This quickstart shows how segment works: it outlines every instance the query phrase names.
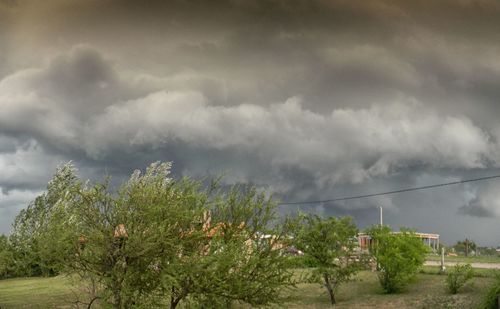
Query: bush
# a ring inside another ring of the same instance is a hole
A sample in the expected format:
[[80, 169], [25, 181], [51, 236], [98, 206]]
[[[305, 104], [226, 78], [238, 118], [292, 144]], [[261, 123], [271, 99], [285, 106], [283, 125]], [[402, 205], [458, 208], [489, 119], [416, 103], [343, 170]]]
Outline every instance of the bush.
[[472, 266], [469, 264], [461, 265], [457, 264], [447, 273], [446, 282], [448, 291], [452, 294], [457, 294], [459, 291], [466, 283], [469, 280], [473, 277], [474, 273]]
[[478, 309], [494, 309], [499, 308], [499, 305], [498, 298], [500, 294], [500, 274], [496, 274], [495, 278], [495, 282], [492, 284], [487, 293], [483, 301], [479, 307], [478, 305]]
[[386, 226], [374, 226], [367, 231], [373, 241], [373, 244], [370, 248], [370, 252], [377, 263], [379, 272], [378, 276], [382, 287], [386, 293], [391, 293], [398, 292], [404, 289], [407, 285], [415, 276], [419, 269], [423, 264], [425, 260], [425, 255], [427, 251], [427, 247], [423, 244], [422, 240], [415, 236], [414, 232], [403, 229], [397, 233], [391, 232], [390, 228]]

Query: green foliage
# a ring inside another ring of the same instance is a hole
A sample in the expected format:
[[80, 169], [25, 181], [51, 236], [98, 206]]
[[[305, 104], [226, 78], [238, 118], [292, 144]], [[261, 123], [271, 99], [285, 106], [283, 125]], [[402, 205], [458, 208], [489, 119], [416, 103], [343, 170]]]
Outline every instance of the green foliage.
[[474, 276], [474, 272], [472, 266], [469, 264], [462, 264], [464, 265], [457, 264], [447, 272], [446, 282], [448, 291], [452, 294], [457, 294], [459, 291], [466, 283], [469, 280]]
[[425, 255], [427, 252], [427, 248], [423, 243], [421, 239], [415, 236], [414, 232], [404, 229], [397, 233], [391, 232], [390, 228], [386, 226], [372, 226], [367, 232], [373, 240], [373, 244], [370, 248], [370, 252], [377, 263], [379, 272], [378, 274], [381, 285], [386, 293], [391, 293], [398, 292], [404, 289], [407, 285], [415, 276], [419, 269], [423, 264], [425, 260]]
[[301, 226], [296, 239], [297, 247], [303, 251], [306, 258], [312, 260], [317, 266], [310, 274], [309, 280], [323, 284], [329, 293], [331, 303], [335, 305], [335, 293], [340, 285], [350, 280], [359, 269], [359, 263], [356, 259], [356, 254], [355, 250], [357, 246], [356, 237], [358, 231], [356, 226], [350, 217], [339, 218], [331, 217], [327, 219], [323, 219], [317, 216], [311, 215], [302, 217]]
[[495, 248], [491, 247], [477, 247], [475, 251], [479, 254], [477, 255], [483, 257], [491, 257], [498, 258], [498, 253]]
[[318, 267], [318, 262], [314, 259], [308, 256], [290, 256], [288, 257], [289, 265], [290, 267], [295, 268], [314, 268]]
[[205, 189], [200, 182], [185, 178], [178, 181], [169, 178], [170, 163], [154, 163], [143, 174], [137, 170], [117, 192], [111, 192], [108, 181], [91, 185], [72, 178], [68, 185], [59, 181], [52, 182], [42, 200], [20, 215], [16, 227], [16, 238], [18, 245], [26, 240], [27, 248], [35, 245], [33, 265], [51, 265], [58, 271], [77, 274], [92, 286], [90, 300], [98, 300], [118, 308], [177, 306], [180, 302], [207, 307], [219, 307], [239, 300], [254, 306], [280, 302], [282, 288], [294, 285], [286, 256], [282, 255], [282, 249], [288, 245], [288, 224], [276, 224], [275, 205], [272, 200], [253, 188], [235, 187], [228, 191], [222, 191], [216, 183]]
[[457, 241], [457, 242], [453, 247], [454, 251], [457, 253], [465, 255], [467, 251], [467, 254], [469, 255], [473, 252], [475, 252], [477, 248], [477, 246], [473, 240], [465, 239], [467, 240], [461, 241]]
[[53, 227], [51, 223], [53, 211], [61, 200], [77, 182], [76, 170], [71, 163], [67, 163], [58, 167], [53, 177], [47, 186], [47, 192], [39, 196], [16, 216], [13, 226], [13, 231], [9, 238], [13, 250], [12, 254], [15, 262], [14, 273], [18, 276], [30, 276], [41, 275], [48, 276], [58, 274], [62, 266], [57, 263], [60, 257], [60, 247], [55, 245], [54, 234], [47, 231]]
[[500, 274], [496, 273], [495, 276], [495, 280], [492, 284], [488, 290], [485, 297], [482, 302], [478, 307], [478, 309], [495, 309], [499, 308], [499, 298], [498, 300], [500, 293]]
[[11, 277], [15, 276], [15, 267], [14, 254], [13, 249], [8, 239], [5, 235], [0, 235], [0, 279]]

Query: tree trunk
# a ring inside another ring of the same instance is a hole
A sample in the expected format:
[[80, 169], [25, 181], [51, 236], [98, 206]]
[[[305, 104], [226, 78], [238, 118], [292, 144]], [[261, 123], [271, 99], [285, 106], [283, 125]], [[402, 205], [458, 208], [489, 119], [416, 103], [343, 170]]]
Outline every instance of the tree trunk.
[[172, 297], [171, 300], [170, 308], [173, 309], [175, 309], [177, 306], [180, 300], [180, 298], [176, 298]]
[[171, 298], [170, 307], [171, 309], [175, 309], [176, 308], [178, 304], [181, 299], [181, 297], [176, 298], [174, 295], [175, 295], [175, 288], [176, 287], [172, 286], [172, 291], [171, 289], [172, 294]]
[[87, 307], [87, 309], [91, 309], [91, 307], [94, 302], [95, 301], [101, 297], [95, 296], [90, 302]]
[[328, 274], [325, 273], [324, 276], [325, 286], [328, 291], [330, 298], [331, 303], [332, 305], [336, 303], [334, 292], [333, 286], [332, 288], [328, 275]]
[[468, 239], [466, 237], [465, 242], [465, 257], [468, 257], [469, 247]]
[[118, 288], [115, 288], [113, 292], [113, 300], [115, 308], [117, 308], [121, 309], [122, 307], [122, 303], [120, 291]]
[[171, 309], [175, 309], [179, 302], [179, 300], [177, 299], [172, 299], [171, 302], [170, 307]]

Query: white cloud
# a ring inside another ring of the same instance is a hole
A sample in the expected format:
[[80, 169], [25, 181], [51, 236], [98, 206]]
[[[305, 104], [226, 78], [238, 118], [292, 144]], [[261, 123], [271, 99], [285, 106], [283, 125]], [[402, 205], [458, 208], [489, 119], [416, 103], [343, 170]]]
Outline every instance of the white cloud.
[[339, 181], [360, 182], [369, 177], [386, 175], [397, 170], [419, 166], [430, 168], [459, 168], [466, 169], [486, 167], [488, 161], [496, 162], [489, 135], [464, 117], [439, 116], [417, 103], [401, 102], [383, 105], [375, 105], [366, 109], [337, 109], [327, 116], [303, 109], [299, 98], [292, 98], [283, 103], [273, 104], [267, 107], [249, 104], [228, 107], [210, 105], [200, 92], [169, 92], [161, 91], [140, 99], [112, 105], [102, 114], [96, 116], [85, 131], [86, 148], [90, 155], [96, 156], [116, 147], [130, 147], [141, 145], [160, 147], [176, 141], [208, 149], [230, 150], [235, 149], [256, 153], [264, 160], [276, 165], [294, 165], [317, 175], [318, 183], [325, 182], [331, 185]]

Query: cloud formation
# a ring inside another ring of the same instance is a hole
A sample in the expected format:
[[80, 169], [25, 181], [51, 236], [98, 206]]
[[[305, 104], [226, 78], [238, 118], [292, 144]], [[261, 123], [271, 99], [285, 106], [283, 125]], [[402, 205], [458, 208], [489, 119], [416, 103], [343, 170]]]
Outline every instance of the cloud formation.
[[[119, 179], [154, 160], [174, 160], [174, 173], [199, 176], [227, 172], [227, 183], [251, 183], [270, 190], [283, 200], [319, 199], [368, 193], [441, 182], [499, 172], [500, 127], [497, 122], [500, 73], [498, 31], [500, 27], [500, 6], [494, 1], [369, 1], [231, 1], [150, 1], [148, 7], [133, 1], [91, 1], [70, 2], [55, 0], [41, 1], [0, 1], [0, 188], [0, 209], [18, 209], [20, 194], [28, 199], [43, 188], [58, 162], [74, 159], [85, 177], [96, 178], [106, 171]], [[417, 228], [432, 229], [424, 215], [432, 210], [440, 220], [452, 214], [466, 229], [478, 220], [500, 215], [493, 188], [476, 184], [443, 191], [324, 205], [305, 209], [330, 214], [351, 214], [361, 222], [370, 223], [377, 205], [385, 205], [396, 225], [405, 223]], [[451, 224], [439, 228], [450, 239], [461, 237]], [[9, 210], [0, 225], [7, 226], [14, 212]], [[408, 223], [407, 214], [419, 219]]]
[[477, 188], [473, 188], [470, 193], [470, 198], [468, 202], [458, 209], [459, 213], [466, 215], [486, 218], [491, 217], [500, 217], [500, 198], [498, 194], [500, 187], [498, 182], [490, 182], [492, 183], [485, 184]]
[[319, 189], [328, 189], [339, 183], [360, 183], [370, 178], [389, 175], [398, 171], [417, 167], [427, 169], [461, 169], [484, 168], [497, 162], [496, 145], [490, 141], [490, 136], [466, 117], [442, 116], [413, 99], [402, 98], [390, 104], [374, 104], [366, 108], [337, 108], [328, 113], [314, 112], [303, 107], [302, 99], [295, 97], [265, 106], [248, 103], [230, 106], [211, 104], [201, 85], [194, 85], [188, 90], [168, 90], [172, 86], [167, 78], [164, 83], [158, 82], [156, 86], [164, 89], [148, 92], [135, 80], [130, 80], [112, 67], [96, 50], [79, 46], [68, 54], [56, 57], [45, 68], [24, 70], [7, 77], [0, 82], [0, 102], [4, 111], [0, 117], [1, 131], [36, 137], [40, 142], [62, 151], [72, 150], [81, 152], [93, 159], [102, 158], [117, 151], [127, 151], [144, 148], [167, 148], [174, 143], [209, 150], [249, 153], [263, 164], [279, 169], [288, 166], [293, 166], [313, 175]]

